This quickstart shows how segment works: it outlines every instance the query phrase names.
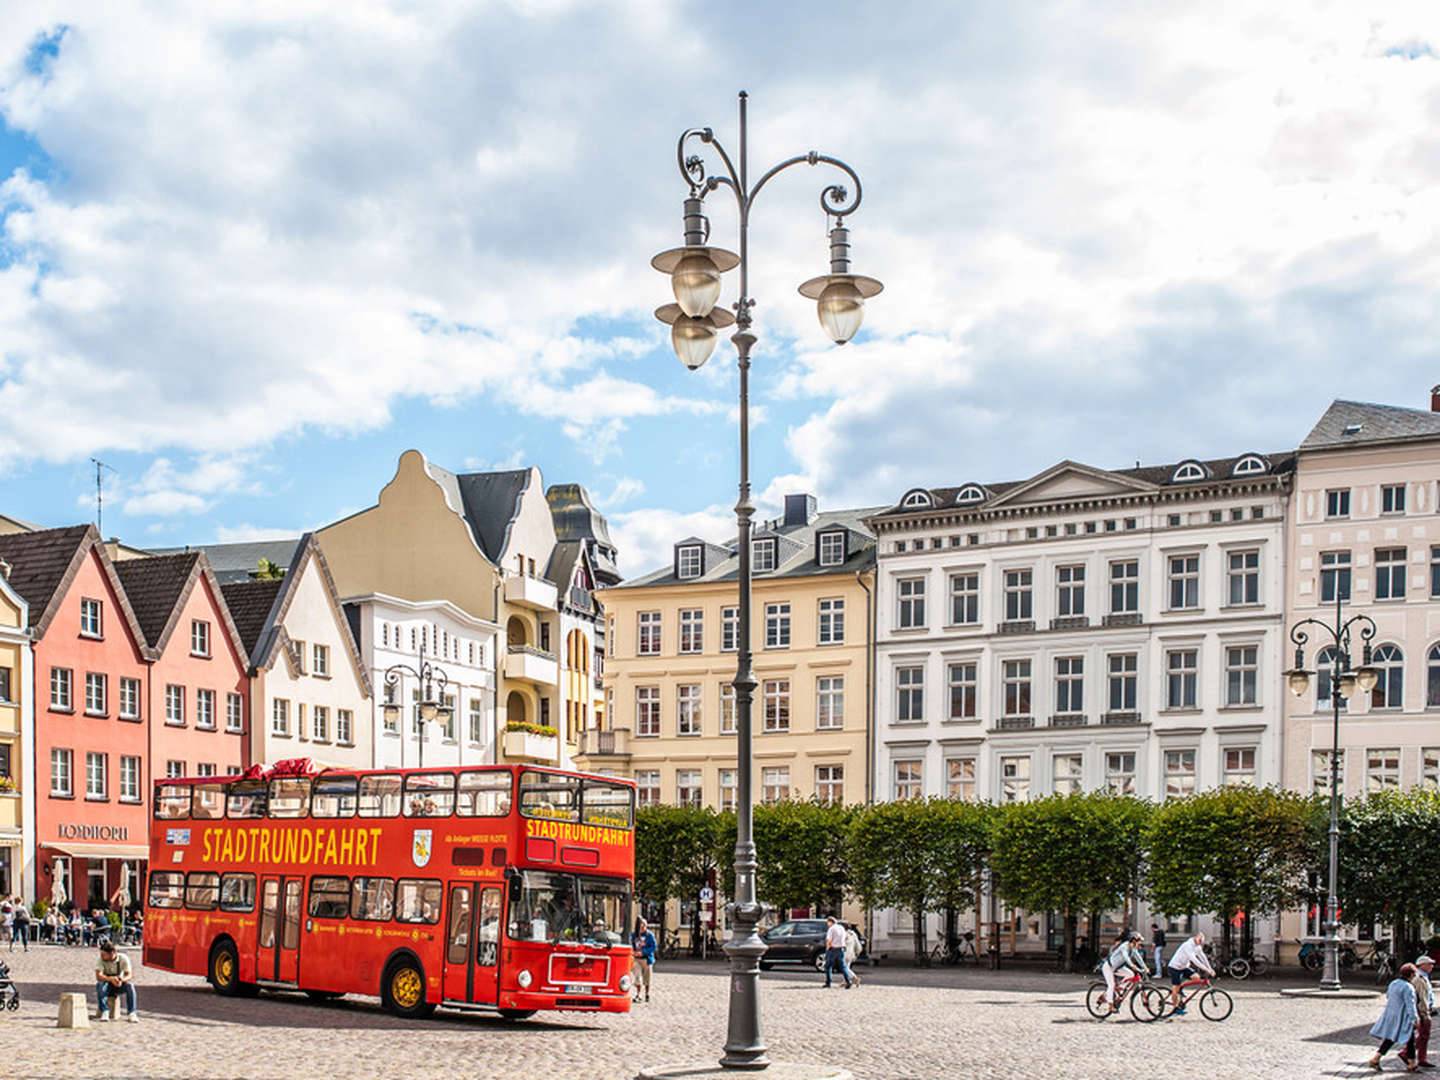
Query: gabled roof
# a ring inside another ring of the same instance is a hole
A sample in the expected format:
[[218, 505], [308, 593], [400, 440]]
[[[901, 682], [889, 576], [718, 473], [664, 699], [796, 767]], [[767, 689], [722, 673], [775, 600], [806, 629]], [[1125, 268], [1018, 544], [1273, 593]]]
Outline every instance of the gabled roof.
[[1336, 399], [1329, 407], [1300, 445], [1300, 452], [1397, 441], [1408, 441], [1440, 438], [1440, 413], [1393, 406]]
[[208, 587], [221, 623], [235, 650], [244, 659], [248, 657], [244, 644], [224, 599], [222, 589], [203, 550], [175, 555], [128, 559], [116, 564], [116, 571], [131, 603], [153, 658], [163, 653], [175, 631], [186, 603], [197, 585], [203, 581]]
[[90, 525], [0, 535], [0, 558], [10, 564], [9, 585], [27, 602], [32, 630], [36, 638], [43, 637], [86, 557], [93, 551], [119, 601], [121, 612], [137, 648], [144, 650], [145, 638], [121, 581], [96, 529]]
[[1054, 465], [1027, 481], [1009, 485], [1002, 494], [994, 495], [984, 503], [969, 505], [981, 505], [991, 507], [1024, 500], [1024, 497], [1068, 474], [1135, 493], [1147, 493], [1155, 491], [1159, 483], [1149, 479], [1131, 476], [1126, 472], [1113, 472], [1097, 468], [1067, 459]]
[[205, 552], [215, 576], [222, 584], [253, 579], [261, 558], [274, 563], [283, 570], [287, 569], [296, 556], [299, 536], [274, 540], [254, 541], [220, 544], [190, 545], [179, 547], [153, 549], [154, 555], [176, 555], [198, 550]]
[[240, 636], [248, 658], [254, 658], [256, 648], [276, 600], [287, 578], [274, 578], [222, 583], [222, 592]]
[[499, 564], [505, 545], [508, 528], [519, 512], [520, 502], [530, 480], [531, 469], [461, 474], [452, 473], [427, 461], [426, 468], [464, 518], [478, 546], [492, 563]]

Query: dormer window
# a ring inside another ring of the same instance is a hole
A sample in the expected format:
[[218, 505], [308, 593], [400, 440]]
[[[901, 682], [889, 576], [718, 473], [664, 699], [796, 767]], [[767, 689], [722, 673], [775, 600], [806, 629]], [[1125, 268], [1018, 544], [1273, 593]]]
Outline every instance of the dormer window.
[[902, 508], [928, 508], [932, 506], [932, 499], [930, 493], [922, 489], [916, 489], [907, 493], [904, 497], [901, 504]]
[[698, 545], [687, 545], [678, 547], [677, 560], [677, 576], [682, 579], [699, 577], [702, 572], [702, 548]]
[[772, 571], [776, 568], [777, 558], [777, 542], [773, 539], [756, 540], [752, 549], [752, 572], [765, 572]]
[[1181, 463], [1172, 474], [1171, 482], [1176, 483], [1199, 481], [1207, 478], [1206, 470], [1199, 462], [1191, 460]]
[[1345, 425], [1342, 431], [1342, 436], [1351, 436], [1358, 435], [1362, 430], [1363, 425], [1359, 422], [1350, 422]]
[[956, 498], [957, 505], [965, 505], [983, 502], [986, 497], [984, 490], [977, 484], [967, 484], [961, 489]]
[[1268, 466], [1265, 460], [1256, 454], [1247, 454], [1240, 458], [1232, 469], [1232, 476], [1240, 476], [1262, 474], [1268, 471]]
[[818, 543], [818, 561], [820, 566], [834, 566], [839, 565], [845, 561], [846, 553], [845, 535], [843, 531], [835, 530], [819, 534]]

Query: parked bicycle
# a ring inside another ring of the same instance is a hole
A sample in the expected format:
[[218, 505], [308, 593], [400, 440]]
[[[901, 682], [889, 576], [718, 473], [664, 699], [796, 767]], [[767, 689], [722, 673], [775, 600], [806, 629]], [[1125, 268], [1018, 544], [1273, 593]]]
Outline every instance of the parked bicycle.
[[[1233, 1010], [1233, 1000], [1227, 992], [1212, 986], [1209, 978], [1197, 977], [1182, 983], [1178, 1008], [1187, 1008], [1190, 1002], [1198, 996], [1198, 1005], [1202, 1016], [1211, 1021], [1220, 1022], [1228, 1018]], [[1178, 1007], [1172, 1006], [1169, 993], [1159, 986], [1147, 985], [1142, 992], [1143, 1006], [1153, 1020], [1175, 1015]]]
[[1137, 974], [1134, 978], [1116, 978], [1113, 1008], [1105, 999], [1108, 985], [1102, 980], [1093, 981], [1086, 990], [1086, 1010], [1095, 1018], [1102, 1021], [1120, 1010], [1128, 997], [1131, 1015], [1137, 1021], [1150, 1022], [1158, 1018], [1149, 1005], [1144, 994], [1152, 988], [1146, 977]]
[[1238, 980], [1244, 980], [1252, 975], [1262, 976], [1266, 973], [1269, 963], [1263, 956], [1253, 954], [1248, 956], [1234, 956], [1225, 967], [1225, 971], [1232, 977]]
[[1316, 971], [1320, 969], [1324, 962], [1324, 951], [1323, 947], [1314, 942], [1301, 941], [1296, 939], [1301, 946], [1297, 956], [1298, 961], [1305, 970]]
[[930, 966], [947, 965], [960, 965], [977, 962], [977, 956], [974, 944], [974, 933], [968, 931], [961, 936], [952, 940], [939, 940], [929, 954]]
[[661, 959], [673, 959], [682, 954], [681, 938], [677, 927], [664, 932], [660, 950]]

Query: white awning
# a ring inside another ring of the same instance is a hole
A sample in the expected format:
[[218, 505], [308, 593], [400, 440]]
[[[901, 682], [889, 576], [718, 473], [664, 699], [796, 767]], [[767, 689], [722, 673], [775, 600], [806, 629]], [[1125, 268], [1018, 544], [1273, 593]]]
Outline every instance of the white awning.
[[77, 858], [134, 859], [147, 859], [149, 852], [148, 847], [144, 845], [108, 844], [89, 844], [62, 842], [45, 842], [40, 846]]

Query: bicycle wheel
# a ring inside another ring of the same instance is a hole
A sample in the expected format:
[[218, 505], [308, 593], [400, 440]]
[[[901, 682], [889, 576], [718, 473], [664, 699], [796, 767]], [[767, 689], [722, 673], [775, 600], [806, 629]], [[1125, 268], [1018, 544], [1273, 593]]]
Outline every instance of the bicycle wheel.
[[1150, 1019], [1157, 1020], [1165, 1017], [1170, 1011], [1169, 995], [1163, 988], [1150, 984], [1139, 991], [1143, 1006]]
[[1217, 1022], [1222, 1021], [1229, 1017], [1233, 1008], [1233, 1002], [1231, 997], [1226, 991], [1216, 988], [1212, 988], [1201, 995], [1199, 1003], [1200, 1011], [1206, 1019]]
[[1086, 996], [1086, 1007], [1091, 1016], [1099, 1020], [1105, 1020], [1111, 1013], [1110, 1004], [1105, 1000], [1105, 996], [1107, 988], [1105, 982], [1095, 982], [1089, 986]]
[[1227, 965], [1226, 969], [1229, 975], [1239, 980], [1243, 980], [1249, 977], [1251, 973], [1251, 965], [1249, 961], [1242, 957], [1236, 957]]
[[1251, 958], [1251, 964], [1252, 974], [1258, 977], [1262, 977], [1266, 974], [1269, 962], [1259, 955]]
[[1129, 1002], [1131, 1015], [1136, 1020], [1143, 1023], [1152, 1022], [1158, 1018], [1157, 1014], [1151, 1010], [1147, 1000], [1147, 992], [1154, 988], [1146, 986], [1140, 986], [1131, 993]]
[[1300, 958], [1301, 965], [1306, 970], [1311, 971], [1315, 971], [1320, 969], [1323, 963], [1323, 953], [1317, 950], [1313, 950], [1303, 954]]

